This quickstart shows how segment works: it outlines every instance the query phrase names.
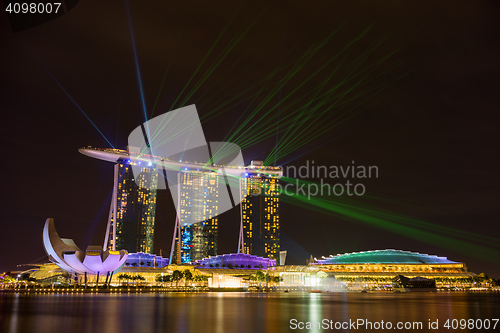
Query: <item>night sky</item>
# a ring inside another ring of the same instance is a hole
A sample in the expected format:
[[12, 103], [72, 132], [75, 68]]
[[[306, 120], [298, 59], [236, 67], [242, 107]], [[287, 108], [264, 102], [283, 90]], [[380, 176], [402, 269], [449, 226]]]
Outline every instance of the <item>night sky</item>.
[[[116, 148], [126, 148], [128, 133], [145, 121], [131, 35], [132, 28], [147, 112], [158, 116], [174, 107], [199, 85], [185, 103], [197, 105], [207, 141], [224, 141], [237, 123], [243, 121], [266, 96], [267, 90], [281, 86], [281, 93], [272, 97], [259, 112], [259, 116], [278, 118], [278, 103], [283, 102], [279, 116], [283, 120], [294, 107], [286, 108], [284, 104], [297, 99], [296, 108], [308, 103], [309, 95], [337, 65], [340, 71], [324, 87], [329, 90], [347, 71], [355, 75], [391, 53], [358, 90], [364, 93], [327, 112], [356, 110], [332, 125], [330, 130], [278, 160], [278, 164], [301, 166], [308, 160], [324, 166], [378, 165], [379, 177], [363, 181], [369, 195], [355, 199], [354, 205], [364, 205], [412, 219], [418, 228], [419, 221], [470, 233], [468, 241], [449, 233], [456, 247], [407, 236], [335, 214], [287, 203], [281, 205], [281, 248], [288, 251], [288, 263], [303, 264], [308, 257], [387, 248], [435, 254], [465, 263], [475, 272], [500, 277], [498, 148], [499, 138], [498, 78], [499, 74], [498, 5], [491, 1], [402, 1], [238, 2], [186, 2], [130, 1], [128, 17], [126, 2], [81, 1], [72, 11], [50, 22], [13, 34], [6, 16], [0, 15], [1, 60], [2, 168], [3, 182], [0, 239], [0, 271], [19, 270], [15, 265], [43, 261], [42, 228], [47, 217], [54, 217], [59, 236], [73, 239], [81, 248], [103, 242], [112, 184], [113, 164], [80, 155], [78, 147], [110, 147], [84, 113]], [[154, 251], [169, 253], [175, 214], [169, 191], [159, 191]], [[238, 208], [220, 215], [219, 253], [236, 252], [239, 219]], [[245, 162], [269, 156], [277, 137], [256, 131], [251, 136], [264, 138], [242, 149]], [[282, 80], [309, 49], [338, 30], [285, 85]], [[321, 68], [368, 27], [366, 34], [342, 56]], [[277, 74], [256, 89], [245, 92], [277, 69]], [[470, 244], [482, 245], [492, 252], [477, 252]], [[313, 121], [327, 124], [334, 119], [327, 115]], [[203, 74], [212, 68], [211, 74], [202, 82]], [[218, 108], [229, 99], [228, 107]]]

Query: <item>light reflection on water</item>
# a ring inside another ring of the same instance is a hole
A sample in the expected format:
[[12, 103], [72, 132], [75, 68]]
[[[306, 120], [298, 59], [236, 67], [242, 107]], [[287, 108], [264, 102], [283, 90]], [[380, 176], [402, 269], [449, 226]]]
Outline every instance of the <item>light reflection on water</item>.
[[324, 319], [343, 321], [362, 319], [373, 321], [422, 321], [425, 329], [429, 319], [433, 320], [439, 319], [441, 324], [448, 319], [486, 319], [498, 318], [500, 311], [500, 293], [406, 293], [402, 294], [382, 293], [293, 293], [284, 294], [218, 293], [195, 294], [169, 293], [167, 294], [41, 294], [0, 294], [0, 331], [9, 333], [26, 332], [54, 333], [59, 332], [97, 332], [116, 333], [139, 332], [283, 332], [290, 331], [290, 320], [295, 318], [299, 321], [319, 322]]

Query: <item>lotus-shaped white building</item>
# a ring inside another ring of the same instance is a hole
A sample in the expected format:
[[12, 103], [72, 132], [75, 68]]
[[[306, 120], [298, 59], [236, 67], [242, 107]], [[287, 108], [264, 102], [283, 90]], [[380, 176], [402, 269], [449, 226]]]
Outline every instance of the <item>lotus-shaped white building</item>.
[[128, 256], [127, 250], [114, 251], [104, 250], [101, 246], [88, 246], [86, 251], [82, 251], [74, 242], [72, 239], [66, 239], [60, 238], [55, 228], [53, 218], [47, 218], [43, 232], [43, 237], [44, 247], [50, 261], [54, 263], [62, 269], [68, 272], [74, 273], [107, 276], [112, 275], [117, 272], [123, 267]]

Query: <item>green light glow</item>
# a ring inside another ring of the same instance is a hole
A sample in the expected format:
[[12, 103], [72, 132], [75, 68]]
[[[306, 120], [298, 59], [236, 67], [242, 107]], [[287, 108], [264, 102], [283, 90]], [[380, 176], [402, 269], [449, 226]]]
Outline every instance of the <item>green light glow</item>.
[[[396, 234], [460, 253], [492, 262], [499, 262], [500, 252], [496, 249], [500, 241], [496, 238], [454, 228], [447, 227], [393, 213], [386, 212], [370, 205], [361, 197], [311, 197], [304, 195], [291, 195], [281, 194], [281, 201], [339, 218], [341, 220], [345, 220], [372, 226], [383, 229]], [[315, 184], [314, 182], [283, 177], [281, 181], [301, 185]]]
[[[284, 53], [282, 65], [264, 73], [255, 68], [258, 60], [247, 61], [248, 49], [236, 59], [231, 59], [231, 64], [220, 74], [221, 63], [227, 62], [233, 51], [258, 21], [260, 16], [245, 24], [234, 34], [218, 54], [214, 55], [236, 18], [236, 13], [218, 36], [171, 106], [170, 110], [195, 102], [200, 106], [210, 103], [210, 109], [204, 111], [201, 117], [202, 122], [224, 119], [228, 112], [239, 112], [239, 117], [223, 141], [235, 143], [243, 149], [255, 146], [276, 136], [277, 114], [278, 105], [280, 109], [279, 129], [277, 145], [265, 153], [264, 165], [271, 165], [275, 159], [282, 160], [310, 145], [373, 105], [383, 91], [407, 73], [403, 69], [402, 74], [389, 76], [406, 62], [394, 59], [401, 48], [395, 47], [390, 52], [380, 53], [390, 34], [372, 40], [371, 30], [379, 23], [372, 23], [348, 42], [336, 46], [337, 35], [349, 18], [341, 22], [334, 22], [338, 27], [317, 40], [301, 55], [294, 57], [292, 47]], [[366, 194], [363, 198], [290, 196], [282, 195], [282, 201], [349, 221], [377, 227], [399, 235], [490, 261], [497, 261], [500, 253], [497, 249], [498, 239], [436, 224], [384, 211], [366, 203], [367, 199], [372, 201], [383, 200], [382, 196]], [[166, 144], [171, 138], [163, 132], [164, 127], [159, 127], [152, 137], [156, 145]], [[228, 96], [225, 89], [229, 89], [242, 77], [247, 77], [248, 84], [237, 93]], [[237, 152], [235, 146], [226, 146], [213, 153], [214, 161]], [[151, 115], [153, 115], [171, 63], [168, 64]], [[328, 51], [328, 58], [320, 57], [325, 47], [335, 45], [336, 52]], [[283, 181], [295, 183], [295, 179], [283, 177]], [[311, 183], [300, 179], [299, 184]], [[206, 93], [197, 95], [201, 89]], [[278, 100], [280, 92], [283, 96]]]
[[[277, 146], [265, 153], [264, 165], [270, 165], [275, 159], [284, 159], [313, 142], [369, 107], [377, 95], [399, 78], [387, 79], [386, 74], [401, 66], [404, 62], [392, 60], [399, 48], [379, 56], [381, 47], [390, 35], [379, 36], [375, 41], [370, 33], [378, 23], [371, 23], [354, 38], [337, 46], [332, 54], [318, 62], [326, 47], [331, 47], [336, 41], [339, 33], [350, 18], [338, 19], [331, 23], [335, 28], [311, 44], [305, 52], [296, 58], [292, 54], [295, 47], [285, 50], [282, 65], [264, 74], [255, 69], [256, 59], [245, 65], [248, 47], [238, 59], [231, 59], [231, 65], [223, 73], [219, 73], [220, 64], [228, 60], [231, 53], [259, 20], [260, 15], [240, 27], [209, 64], [209, 60], [216, 52], [221, 43], [222, 37], [228, 35], [230, 26], [236, 21], [237, 12], [220, 33], [173, 103], [170, 109], [182, 107], [189, 103], [200, 102], [200, 107], [209, 102], [211, 106], [200, 115], [203, 122], [225, 118], [227, 112], [233, 112], [237, 109], [240, 116], [223, 141], [235, 143], [243, 149], [254, 146], [276, 136], [277, 114], [278, 105], [280, 109], [279, 129]], [[236, 79], [247, 75], [249, 84], [238, 93], [229, 96], [224, 92], [233, 85]], [[158, 145], [166, 144], [172, 138], [160, 134], [165, 127], [160, 126], [150, 138]], [[163, 79], [152, 113], [154, 113], [170, 64]], [[217, 72], [216, 78], [207, 86], [207, 80]], [[196, 94], [203, 86], [205, 91], [201, 96]], [[237, 153], [228, 149], [227, 154]], [[245, 110], [239, 110], [242, 104]], [[284, 96], [277, 101], [280, 94]]]

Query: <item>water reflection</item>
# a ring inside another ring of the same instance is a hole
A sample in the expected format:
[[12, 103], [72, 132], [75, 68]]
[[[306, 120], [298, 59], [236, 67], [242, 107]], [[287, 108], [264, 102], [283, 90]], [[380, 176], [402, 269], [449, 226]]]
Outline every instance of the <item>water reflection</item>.
[[381, 293], [290, 293], [284, 294], [216, 293], [196, 294], [168, 293], [166, 294], [102, 294], [6, 294], [0, 295], [0, 332], [16, 333], [21, 332], [97, 332], [116, 333], [139, 332], [275, 332], [290, 331], [290, 319], [296, 319], [303, 322], [320, 322], [324, 319], [341, 322], [360, 319], [371, 321], [418, 321], [423, 323], [425, 331], [429, 322], [438, 319], [441, 325], [448, 319], [489, 319], [497, 317], [500, 312], [500, 294], [484, 293], [407, 293], [403, 294]]

